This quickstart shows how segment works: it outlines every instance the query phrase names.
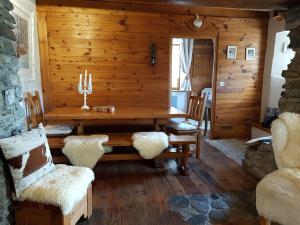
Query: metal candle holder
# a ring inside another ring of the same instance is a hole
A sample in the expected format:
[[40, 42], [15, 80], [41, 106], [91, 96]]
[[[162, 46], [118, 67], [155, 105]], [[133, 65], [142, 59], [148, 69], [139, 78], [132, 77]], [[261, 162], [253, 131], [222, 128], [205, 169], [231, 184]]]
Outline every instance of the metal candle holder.
[[89, 106], [87, 104], [87, 96], [88, 94], [92, 94], [93, 90], [92, 89], [92, 74], [89, 74], [89, 81], [87, 85], [87, 76], [88, 74], [86, 69], [85, 71], [85, 75], [83, 85], [82, 84], [82, 74], [80, 74], [80, 78], [78, 86], [78, 91], [79, 93], [84, 95], [84, 103], [82, 107], [80, 108], [83, 110], [89, 110]]

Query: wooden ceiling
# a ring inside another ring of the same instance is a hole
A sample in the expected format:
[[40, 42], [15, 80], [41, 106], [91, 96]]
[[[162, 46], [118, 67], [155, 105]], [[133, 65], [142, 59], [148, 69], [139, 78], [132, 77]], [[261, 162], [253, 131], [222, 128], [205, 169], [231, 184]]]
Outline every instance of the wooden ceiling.
[[232, 8], [241, 9], [256, 10], [268, 11], [277, 10], [284, 10], [290, 7], [296, 6], [298, 4], [299, 6], [300, 0], [98, 0], [98, 1], [126, 3], [149, 4], [153, 4], [159, 6], [165, 5], [188, 6], [204, 6], [209, 7]]

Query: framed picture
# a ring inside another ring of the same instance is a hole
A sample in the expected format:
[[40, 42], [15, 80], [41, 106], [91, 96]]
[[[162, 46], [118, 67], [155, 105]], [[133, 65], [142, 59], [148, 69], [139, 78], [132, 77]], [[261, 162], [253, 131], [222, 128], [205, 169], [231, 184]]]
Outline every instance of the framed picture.
[[14, 6], [14, 10], [10, 13], [14, 16], [16, 23], [15, 27], [13, 31], [15, 33], [16, 39], [14, 43], [16, 54], [19, 61], [19, 69], [18, 73], [20, 77], [21, 81], [29, 81], [35, 79], [34, 50], [34, 34], [33, 36], [34, 28], [34, 13], [29, 11], [25, 8], [16, 0], [11, 0]]
[[249, 60], [255, 60], [255, 48], [246, 48], [246, 58], [247, 62]]
[[237, 46], [228, 46], [227, 49], [227, 59], [236, 59], [237, 53]]

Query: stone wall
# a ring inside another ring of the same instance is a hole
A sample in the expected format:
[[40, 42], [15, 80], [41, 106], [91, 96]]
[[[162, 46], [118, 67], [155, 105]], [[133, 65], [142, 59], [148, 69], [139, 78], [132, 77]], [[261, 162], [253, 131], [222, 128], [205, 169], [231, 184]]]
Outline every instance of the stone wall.
[[289, 36], [290, 38], [290, 43], [289, 47], [293, 49], [296, 53], [294, 58], [289, 65], [287, 70], [282, 73], [282, 76], [285, 78], [286, 82], [282, 87], [286, 89], [282, 94], [282, 96], [279, 101], [279, 108], [281, 112], [293, 112], [300, 113], [300, 7], [291, 9], [281, 15], [285, 18], [285, 26], [286, 30], [290, 30]]
[[[18, 61], [15, 50], [14, 43], [16, 39], [13, 32], [15, 21], [14, 17], [9, 12], [14, 9], [12, 3], [8, 0], [0, 0], [0, 138], [8, 137], [20, 133], [24, 127], [24, 111], [20, 104], [22, 100], [22, 92], [19, 77], [17, 73], [18, 69]], [[2, 162], [0, 160], [0, 225], [5, 225], [10, 224], [11, 213], [9, 212], [10, 202], [8, 192], [8, 186], [6, 181]]]

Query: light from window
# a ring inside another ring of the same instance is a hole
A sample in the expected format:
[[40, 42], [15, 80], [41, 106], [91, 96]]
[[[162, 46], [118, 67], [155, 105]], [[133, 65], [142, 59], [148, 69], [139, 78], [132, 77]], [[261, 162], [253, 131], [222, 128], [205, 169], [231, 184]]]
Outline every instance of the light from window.
[[171, 70], [172, 78], [172, 89], [180, 90], [180, 69], [181, 71], [180, 63], [180, 44], [172, 44], [172, 72]]

